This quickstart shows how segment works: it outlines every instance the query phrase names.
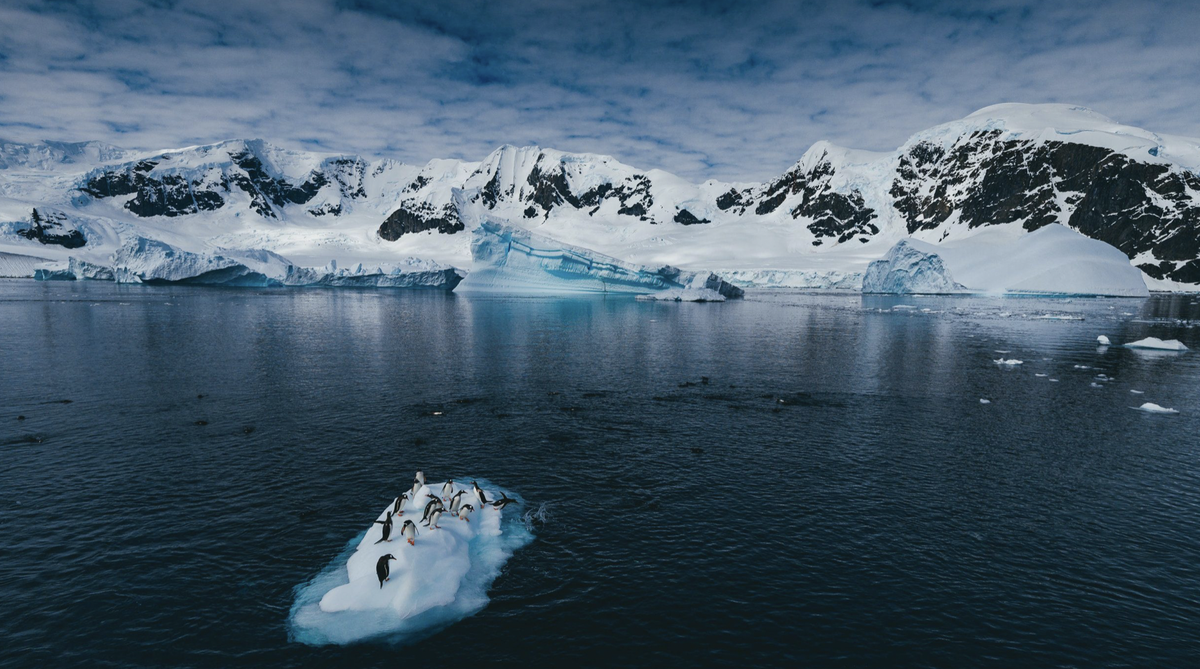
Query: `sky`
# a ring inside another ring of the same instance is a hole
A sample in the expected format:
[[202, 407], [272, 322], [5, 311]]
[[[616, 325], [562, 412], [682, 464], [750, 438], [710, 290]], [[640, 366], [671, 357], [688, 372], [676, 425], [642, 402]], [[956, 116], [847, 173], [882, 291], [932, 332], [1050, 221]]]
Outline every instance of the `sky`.
[[1096, 0], [1022, 3], [1005, 0], [960, 1], [726, 2], [491, 0], [79, 0], [0, 1], [0, 137], [9, 141], [99, 140], [125, 147], [157, 150], [238, 138], [261, 138], [289, 148], [388, 156], [418, 165], [434, 158], [480, 159], [502, 143], [611, 155], [641, 169], [664, 169], [691, 180], [760, 181], [779, 175], [819, 139], [854, 148], [890, 151], [915, 132], [1000, 102], [1062, 102], [1087, 106], [1119, 121], [1159, 132], [1199, 137], [1200, 3]]

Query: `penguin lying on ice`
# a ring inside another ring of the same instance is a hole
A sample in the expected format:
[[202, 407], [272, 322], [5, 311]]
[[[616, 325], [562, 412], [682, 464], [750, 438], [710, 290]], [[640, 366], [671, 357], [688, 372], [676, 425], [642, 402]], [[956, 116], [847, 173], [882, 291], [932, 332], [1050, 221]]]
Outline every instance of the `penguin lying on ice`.
[[379, 558], [376, 567], [377, 576], [380, 583], [380, 588], [382, 588], [385, 581], [389, 580], [390, 569], [389, 560], [397, 560], [392, 554], [385, 554]]
[[510, 504], [516, 503], [516, 500], [507, 497], [505, 493], [501, 490], [501, 498], [493, 502], [492, 505], [496, 510], [501, 510]]

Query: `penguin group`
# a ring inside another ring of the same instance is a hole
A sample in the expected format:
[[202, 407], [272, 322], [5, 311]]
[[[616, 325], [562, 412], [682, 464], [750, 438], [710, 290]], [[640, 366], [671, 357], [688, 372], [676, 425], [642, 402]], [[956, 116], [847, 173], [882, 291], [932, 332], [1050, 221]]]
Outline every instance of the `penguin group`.
[[[382, 520], [373, 521], [382, 526], [381, 538], [375, 544], [392, 542], [394, 518], [403, 517], [407, 506], [414, 510], [419, 507], [423, 508], [420, 525], [431, 531], [441, 529], [439, 523], [445, 513], [469, 524], [471, 515], [476, 509], [475, 504], [469, 503], [472, 496], [481, 510], [490, 507], [498, 512], [516, 502], [501, 491], [499, 499], [489, 500], [485, 492], [476, 482], [472, 481], [470, 490], [456, 486], [453, 480], [446, 481], [441, 487], [441, 494], [426, 493], [424, 499], [417, 499], [422, 490], [426, 488], [426, 479], [423, 471], [417, 471], [411, 487], [396, 498]], [[376, 572], [381, 589], [390, 576], [390, 561], [398, 559], [388, 552], [377, 559]], [[410, 519], [404, 519], [400, 532], [410, 546], [415, 546], [419, 534], [418, 523]]]

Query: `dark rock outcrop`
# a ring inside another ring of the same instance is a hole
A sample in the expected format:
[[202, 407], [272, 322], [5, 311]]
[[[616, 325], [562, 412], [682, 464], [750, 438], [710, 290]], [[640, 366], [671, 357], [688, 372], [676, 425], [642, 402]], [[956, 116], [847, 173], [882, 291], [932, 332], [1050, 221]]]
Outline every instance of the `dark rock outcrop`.
[[464, 224], [459, 218], [458, 212], [453, 204], [445, 205], [439, 213], [430, 205], [423, 203], [410, 209], [403, 206], [391, 213], [379, 228], [378, 233], [381, 238], [390, 241], [395, 241], [405, 234], [434, 230], [442, 234], [452, 234], [464, 230]]
[[47, 245], [56, 245], [71, 249], [83, 247], [87, 242], [85, 236], [77, 229], [67, 227], [67, 216], [60, 212], [48, 212], [42, 215], [35, 207], [31, 214], [31, 227], [24, 230], [19, 230], [17, 234], [27, 239], [34, 240]]

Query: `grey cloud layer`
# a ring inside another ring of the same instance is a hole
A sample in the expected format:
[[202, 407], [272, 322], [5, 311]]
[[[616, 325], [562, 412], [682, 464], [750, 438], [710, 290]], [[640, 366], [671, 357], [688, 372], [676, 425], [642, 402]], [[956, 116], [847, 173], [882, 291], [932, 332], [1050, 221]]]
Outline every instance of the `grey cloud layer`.
[[979, 2], [745, 3], [711, 2], [488, 2], [178, 1], [107, 0], [102, 2], [3, 2], [0, 11], [0, 136], [10, 139], [100, 139], [125, 146], [155, 149], [252, 135], [296, 147], [393, 156], [412, 163], [443, 156], [477, 159], [504, 142], [610, 154], [633, 165], [663, 168], [693, 179], [763, 180], [782, 171], [820, 138], [856, 148], [892, 149], [911, 133], [1000, 101], [1069, 102], [1087, 105], [1120, 120], [1161, 132], [1196, 135], [1199, 10], [1195, 3], [1065, 2], [1025, 6], [1005, 0]]

